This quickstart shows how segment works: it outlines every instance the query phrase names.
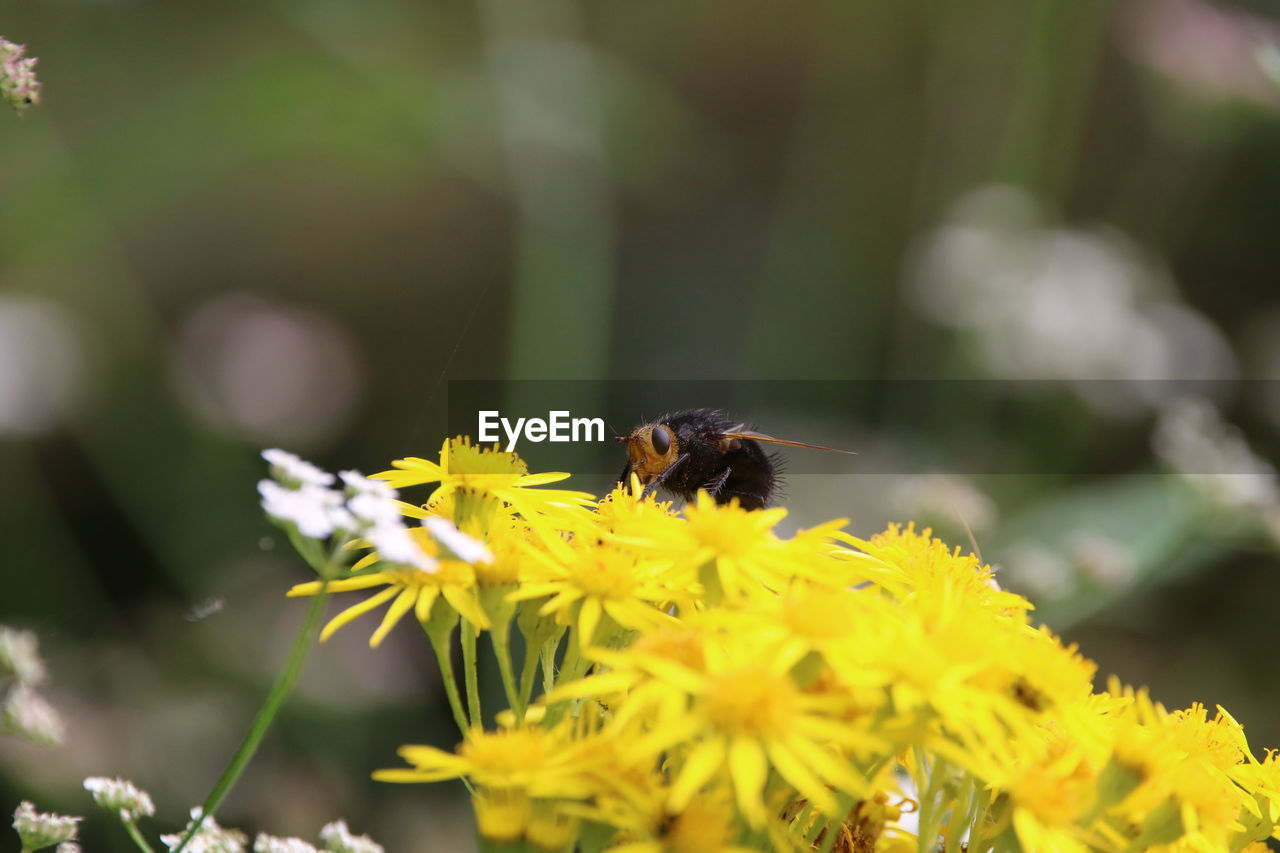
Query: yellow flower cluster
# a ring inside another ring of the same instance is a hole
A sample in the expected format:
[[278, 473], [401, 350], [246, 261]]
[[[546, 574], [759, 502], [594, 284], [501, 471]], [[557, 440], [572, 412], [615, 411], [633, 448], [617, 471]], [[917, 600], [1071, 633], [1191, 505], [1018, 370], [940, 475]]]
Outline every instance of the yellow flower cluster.
[[[839, 520], [784, 538], [774, 531], [785, 509], [748, 511], [700, 496], [681, 512], [622, 486], [598, 502], [579, 492], [540, 488], [568, 475], [530, 475], [516, 455], [478, 448], [461, 439], [444, 443], [439, 462], [406, 458], [378, 477], [398, 488], [438, 484], [423, 506], [401, 505], [408, 517], [445, 517], [488, 550], [467, 560], [422, 528], [413, 533], [440, 565], [435, 573], [383, 567], [371, 552], [329, 590], [380, 590], [333, 619], [326, 633], [389, 601], [371, 645], [411, 612], [436, 648], [463, 741], [455, 752], [410, 745], [399, 751], [409, 766], [374, 774], [393, 783], [466, 779], [485, 848], [690, 853], [721, 851], [1110, 851], [1264, 851], [1280, 820], [1280, 759], [1254, 757], [1238, 724], [1220, 708], [1213, 717], [1200, 705], [1173, 713], [1117, 681], [1094, 693], [1095, 665], [1028, 618], [1029, 602], [998, 587], [988, 566], [910, 527], [893, 526], [868, 541], [850, 537]], [[475, 676], [477, 637], [488, 631], [509, 705], [486, 731]], [[450, 660], [453, 634], [461, 634], [465, 670], [459, 687]], [[509, 638], [512, 623], [523, 637], [523, 664], [516, 667]], [[290, 594], [314, 594], [319, 584], [304, 584]]]

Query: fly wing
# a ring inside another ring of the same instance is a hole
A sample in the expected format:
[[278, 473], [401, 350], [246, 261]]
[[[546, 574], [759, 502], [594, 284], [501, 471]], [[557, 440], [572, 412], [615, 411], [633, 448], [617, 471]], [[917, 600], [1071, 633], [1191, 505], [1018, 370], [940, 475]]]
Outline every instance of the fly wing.
[[777, 438], [755, 431], [736, 428], [734, 430], [722, 433], [722, 438], [730, 438], [745, 439], [788, 446], [847, 454], [856, 455], [856, 451], [847, 450]]

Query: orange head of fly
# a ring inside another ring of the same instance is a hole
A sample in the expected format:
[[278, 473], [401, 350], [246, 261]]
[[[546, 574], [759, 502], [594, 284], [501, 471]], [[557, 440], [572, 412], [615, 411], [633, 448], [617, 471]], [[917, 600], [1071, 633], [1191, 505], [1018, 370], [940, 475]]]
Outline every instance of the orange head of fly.
[[647, 485], [657, 476], [674, 464], [679, 455], [679, 443], [673, 431], [667, 426], [660, 424], [651, 424], [638, 427], [626, 436], [619, 439], [627, 444], [627, 451], [631, 469], [638, 477], [642, 484]]

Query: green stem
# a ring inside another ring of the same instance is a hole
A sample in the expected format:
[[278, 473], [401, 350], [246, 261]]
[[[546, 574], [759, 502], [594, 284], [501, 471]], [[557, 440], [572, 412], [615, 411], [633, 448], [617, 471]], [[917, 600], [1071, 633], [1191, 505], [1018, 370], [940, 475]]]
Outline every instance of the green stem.
[[919, 853], [931, 853], [936, 849], [937, 829], [935, 822], [937, 784], [941, 775], [937, 761], [930, 767], [922, 755], [917, 750], [916, 757], [917, 777], [916, 781], [919, 806], [919, 816], [917, 846]]
[[575, 680], [578, 676], [574, 674], [583, 660], [575, 632], [570, 632], [570, 641], [566, 654], [559, 671], [556, 675], [554, 682], [556, 686]]
[[456, 675], [452, 663], [451, 641], [452, 633], [451, 628], [440, 636], [428, 629], [425, 624], [420, 623], [429, 640], [437, 660], [442, 682], [447, 696], [452, 714], [461, 734], [465, 738], [470, 728], [457, 685]]
[[990, 849], [989, 845], [984, 842], [982, 832], [991, 803], [990, 792], [982, 788], [980, 783], [975, 780], [975, 785], [979, 786], [976, 790], [977, 805], [970, 827], [968, 850], [978, 853]]
[[467, 694], [468, 708], [472, 726], [484, 726], [480, 700], [477, 663], [477, 631], [474, 625], [464, 617], [461, 621], [461, 629], [465, 687]]
[[317, 594], [313, 597], [284, 669], [280, 673], [247, 734], [226, 769], [202, 804], [200, 819], [195, 820], [173, 853], [182, 853], [203, 823], [204, 819], [214, 814], [257, 750], [267, 730], [295, 684], [310, 648], [316, 637], [328, 597], [328, 579], [326, 578]]
[[124, 820], [123, 823], [127, 832], [137, 846], [146, 853], [156, 853], [141, 833], [133, 820]]
[[526, 642], [525, 652], [519, 687], [520, 696], [526, 708], [532, 699], [533, 686], [542, 649], [534, 649], [531, 643]]
[[966, 774], [963, 820], [959, 815], [960, 799], [954, 803], [944, 853], [962, 853], [961, 837], [966, 827], [970, 827], [970, 837], [972, 837], [972, 821], [978, 806], [977, 797], [977, 781], [972, 775]]
[[[546, 688], [549, 693], [553, 686], [569, 683], [576, 680], [582, 676], [590, 665], [590, 660], [582, 656], [577, 638], [577, 630], [569, 632], [570, 637], [567, 651], [559, 672], [554, 678], [554, 684]], [[567, 702], [561, 702], [549, 708], [545, 720], [547, 726], [553, 725], [561, 720], [571, 704]]]
[[509, 639], [509, 621], [501, 624], [494, 624], [489, 633], [497, 661], [503, 686], [509, 706], [515, 714], [517, 725], [522, 725], [525, 714], [525, 701], [521, 692], [517, 689], [512, 664]]
[[554, 645], [550, 644], [543, 647], [540, 654], [542, 667], [543, 681], [543, 695], [550, 694], [554, 688], [555, 682], [555, 656], [558, 649], [558, 643]]

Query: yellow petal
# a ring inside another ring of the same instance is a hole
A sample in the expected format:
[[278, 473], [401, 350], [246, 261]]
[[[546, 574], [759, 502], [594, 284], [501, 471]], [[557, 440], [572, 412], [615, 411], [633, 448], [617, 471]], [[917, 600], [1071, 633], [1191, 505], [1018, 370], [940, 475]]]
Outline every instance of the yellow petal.
[[375, 771], [372, 775], [373, 779], [377, 781], [399, 783], [409, 783], [436, 782], [458, 777], [459, 774], [444, 774], [436, 772], [416, 770], [404, 768], [388, 769]]
[[557, 472], [544, 472], [546, 473], [524, 475], [520, 477], [515, 481], [515, 485], [519, 487], [526, 487], [542, 485], [561, 481], [567, 479], [571, 476], [569, 473]]
[[337, 630], [363, 614], [377, 607], [398, 593], [400, 588], [394, 586], [390, 586], [364, 601], [350, 607], [340, 613], [331, 620], [322, 631], [319, 638], [322, 643]]
[[752, 826], [758, 827], [764, 825], [766, 814], [762, 799], [763, 789], [767, 775], [767, 763], [762, 749], [757, 741], [743, 737], [739, 737], [734, 739], [729, 748], [728, 761], [740, 811]]
[[546, 702], [554, 702], [589, 696], [603, 696], [611, 694], [625, 693], [635, 682], [635, 675], [613, 671], [609, 673], [594, 675], [573, 681], [556, 688], [544, 697]]
[[370, 648], [376, 648], [388, 633], [411, 608], [418, 597], [419, 589], [414, 587], [404, 589], [388, 609], [381, 624], [370, 638], [369, 642]]
[[[669, 721], [659, 730], [650, 733], [640, 738], [627, 741], [623, 745], [625, 756], [629, 759], [642, 760], [649, 759], [679, 743], [690, 740], [702, 729], [698, 721], [691, 719], [682, 720], [677, 718]], [[620, 715], [630, 709], [634, 703], [630, 701], [622, 704]]]
[[861, 795], [868, 789], [868, 782], [853, 770], [846, 760], [801, 737], [793, 735], [784, 740], [786, 751], [795, 755], [820, 776], [848, 793]]
[[668, 809], [672, 812], [682, 811], [693, 797], [715, 774], [723, 766], [725, 755], [725, 744], [723, 739], [716, 738], [704, 742], [695, 747], [690, 753], [668, 796]]
[[830, 815], [834, 814], [838, 807], [836, 800], [830, 793], [820, 779], [811, 772], [798, 757], [781, 743], [774, 741], [767, 746], [770, 760], [781, 776], [786, 780], [818, 809]]
[[[332, 593], [337, 593], [358, 590], [386, 584], [391, 581], [385, 572], [377, 572], [362, 576], [329, 582], [328, 591]], [[317, 581], [296, 585], [286, 593], [286, 597], [295, 597], [316, 594], [323, 582]]]
[[453, 586], [446, 586], [441, 589], [446, 600], [460, 615], [464, 617], [480, 630], [486, 630], [491, 626], [488, 618], [473, 596], [460, 588]]
[[429, 620], [432, 607], [439, 595], [440, 588], [435, 586], [425, 586], [420, 588], [419, 594], [416, 604], [415, 616], [419, 621], [424, 623]]
[[392, 461], [393, 470], [383, 471], [370, 475], [370, 479], [382, 480], [387, 482], [394, 488], [416, 485], [439, 481], [445, 473], [441, 466], [434, 462], [417, 457], [409, 457], [404, 459]]
[[588, 597], [583, 600], [579, 614], [578, 629], [579, 633], [578, 640], [579, 648], [585, 648], [589, 647], [596, 631], [601, 617], [601, 607], [599, 599]]

